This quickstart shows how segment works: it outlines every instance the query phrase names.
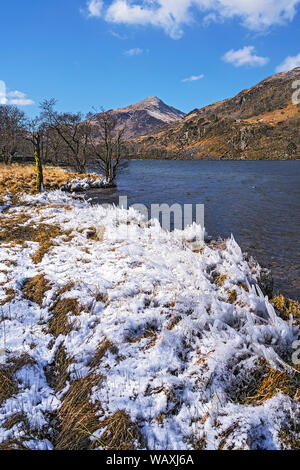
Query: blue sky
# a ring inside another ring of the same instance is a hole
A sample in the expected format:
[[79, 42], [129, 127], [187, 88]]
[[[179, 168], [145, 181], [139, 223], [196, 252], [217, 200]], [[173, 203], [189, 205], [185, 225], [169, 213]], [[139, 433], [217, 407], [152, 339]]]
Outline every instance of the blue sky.
[[1, 21], [0, 36], [1, 40], [0, 59], [0, 101], [20, 105], [29, 115], [38, 113], [38, 104], [42, 99], [54, 97], [58, 100], [59, 109], [86, 112], [94, 106], [109, 109], [135, 103], [150, 95], [156, 95], [169, 104], [186, 112], [238, 93], [277, 71], [286, 70], [300, 65], [300, 0], [77, 0], [15, 0], [11, 2], [2, 0], [0, 14]]

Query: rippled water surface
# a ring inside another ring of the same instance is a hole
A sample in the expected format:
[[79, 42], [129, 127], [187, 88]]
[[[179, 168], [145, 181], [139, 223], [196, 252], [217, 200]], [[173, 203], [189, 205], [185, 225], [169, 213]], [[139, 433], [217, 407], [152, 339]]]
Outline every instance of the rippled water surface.
[[296, 299], [300, 300], [300, 242], [299, 238], [300, 224], [300, 161], [294, 161], [179, 161], [131, 161], [122, 165], [118, 178], [118, 189], [105, 194], [94, 195], [96, 200], [118, 203], [118, 195], [127, 195], [129, 204], [142, 203], [148, 206], [153, 203], [205, 204], [205, 226], [209, 235], [215, 237], [228, 237], [232, 232], [244, 251], [251, 253], [263, 265], [272, 269], [275, 283], [275, 291], [280, 291]]

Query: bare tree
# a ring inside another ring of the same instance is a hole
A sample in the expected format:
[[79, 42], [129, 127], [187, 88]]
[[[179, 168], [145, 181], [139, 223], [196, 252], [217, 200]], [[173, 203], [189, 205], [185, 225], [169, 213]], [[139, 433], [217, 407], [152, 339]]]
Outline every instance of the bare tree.
[[25, 139], [31, 143], [33, 147], [34, 157], [36, 165], [36, 187], [38, 192], [43, 192], [44, 188], [43, 170], [42, 153], [44, 138], [46, 129], [42, 117], [38, 117], [34, 119], [27, 121], [27, 127], [25, 135]]
[[20, 149], [22, 147], [22, 143], [25, 125], [25, 115], [23, 111], [19, 110], [16, 106], [8, 105], [0, 105], [0, 158], [7, 164], [11, 163], [14, 157]]
[[115, 180], [117, 173], [117, 169], [120, 162], [124, 155], [123, 150], [125, 126], [120, 129], [117, 117], [110, 111], [102, 111], [103, 112], [94, 115], [91, 121], [94, 123], [94, 128], [93, 137], [90, 141], [91, 151], [92, 155], [97, 157], [100, 168], [105, 175], [106, 179], [111, 182]]
[[89, 144], [92, 131], [92, 127], [89, 121], [91, 114], [85, 116], [81, 113], [58, 113], [55, 109], [56, 101], [52, 99], [50, 100], [46, 100], [41, 104], [42, 114], [47, 126], [50, 131], [55, 132], [60, 139], [60, 144], [68, 153], [68, 159], [76, 170], [81, 173], [85, 172], [89, 154]]

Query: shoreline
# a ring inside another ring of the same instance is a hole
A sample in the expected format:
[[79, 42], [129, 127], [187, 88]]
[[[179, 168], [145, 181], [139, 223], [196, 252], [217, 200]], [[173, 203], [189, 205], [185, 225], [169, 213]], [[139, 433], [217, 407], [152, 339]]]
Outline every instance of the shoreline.
[[[114, 204], [118, 205], [118, 201], [114, 199], [114, 194], [118, 195], [118, 189], [116, 185], [104, 187], [99, 187], [97, 182], [96, 187], [92, 188], [93, 180], [99, 180], [99, 173], [95, 173], [92, 167], [88, 173], [81, 175], [60, 167], [45, 167], [46, 181], [46, 191], [57, 189], [60, 187], [66, 190], [66, 194], [71, 194], [72, 190], [78, 199], [91, 200], [92, 205], [102, 203], [107, 204]], [[36, 168], [32, 165], [18, 166], [17, 164], [10, 167], [3, 167], [14, 173], [16, 184], [11, 176], [4, 178], [5, 186], [1, 183], [0, 177], [0, 209], [2, 212], [5, 207], [1, 208], [1, 194], [4, 196], [7, 192], [11, 192], [13, 201], [15, 196], [27, 191], [33, 195], [35, 191], [34, 174]], [[299, 301], [298, 297], [284, 291], [284, 289], [277, 288], [276, 295], [284, 295], [297, 301]], [[243, 250], [248, 253], [248, 247], [244, 245]], [[73, 181], [73, 191], [71, 187], [71, 181]], [[215, 235], [215, 238], [219, 238], [221, 235]], [[255, 252], [251, 251], [254, 257], [256, 256]], [[68, 183], [67, 188], [65, 184], [66, 180]], [[267, 267], [272, 271], [272, 266]], [[14, 185], [10, 186], [12, 180]], [[25, 168], [25, 178], [23, 174]], [[8, 203], [4, 201], [4, 206]], [[267, 264], [262, 262], [262, 266]], [[18, 174], [19, 169], [22, 171]]]

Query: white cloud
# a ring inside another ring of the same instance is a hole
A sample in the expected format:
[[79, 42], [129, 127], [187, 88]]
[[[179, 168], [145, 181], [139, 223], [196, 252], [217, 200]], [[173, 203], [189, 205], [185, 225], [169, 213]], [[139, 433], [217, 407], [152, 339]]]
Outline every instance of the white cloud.
[[0, 104], [4, 104], [20, 106], [27, 106], [35, 104], [33, 100], [29, 99], [28, 99], [26, 94], [17, 90], [9, 92], [7, 92], [6, 85], [4, 81], [0, 80]]
[[88, 16], [91, 17], [101, 17], [103, 5], [103, 1], [101, 0], [90, 0], [87, 2], [87, 6]]
[[229, 51], [223, 56], [223, 60], [228, 63], [232, 63], [235, 67], [248, 66], [264, 66], [269, 62], [269, 58], [265, 57], [261, 57], [255, 54], [255, 50], [254, 46], [247, 46], [243, 48], [238, 50], [233, 50], [233, 49]]
[[[183, 34], [183, 27], [194, 22], [199, 18], [196, 15], [196, 10], [201, 14], [200, 21], [208, 23], [213, 22], [223, 21], [227, 19], [237, 18], [247, 28], [254, 31], [258, 31], [265, 30], [274, 25], [281, 25], [293, 20], [296, 13], [296, 7], [300, 2], [300, 0], [111, 0], [103, 15], [106, 21], [117, 24], [136, 25], [150, 25], [162, 28], [170, 36], [175, 39], [180, 38]], [[90, 8], [90, 16], [100, 16], [97, 7], [94, 15]], [[101, 3], [94, 0], [88, 4], [93, 4]]]
[[3, 105], [7, 103], [6, 90], [6, 86], [4, 81], [0, 80], [0, 105]]
[[204, 74], [200, 74], [202, 75], [194, 75], [188, 78], [183, 79], [182, 81], [183, 83], [188, 82], [192, 82], [200, 80], [204, 78]]
[[137, 48], [131, 48], [133, 49], [126, 50], [124, 53], [124, 55], [131, 56], [135, 56], [143, 54], [143, 49]]
[[120, 34], [114, 31], [110, 31], [110, 34], [116, 38], [120, 40], [124, 40], [123, 41], [127, 39], [127, 36], [125, 35]]
[[289, 71], [297, 67], [300, 67], [300, 52], [298, 55], [294, 56], [289, 56], [276, 68], [276, 72], [278, 73], [281, 72]]

